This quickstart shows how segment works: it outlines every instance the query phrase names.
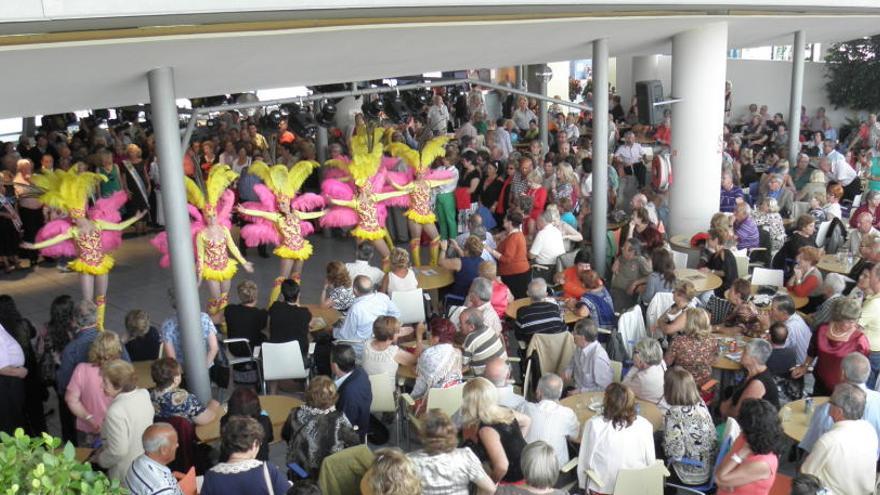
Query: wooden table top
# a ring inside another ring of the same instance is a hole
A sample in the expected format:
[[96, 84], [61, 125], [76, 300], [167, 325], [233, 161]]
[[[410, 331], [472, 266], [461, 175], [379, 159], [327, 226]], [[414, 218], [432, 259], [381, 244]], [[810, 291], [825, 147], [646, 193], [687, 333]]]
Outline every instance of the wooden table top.
[[[789, 294], [793, 301], [796, 309], [801, 309], [809, 303], [809, 297], [802, 297]], [[787, 288], [783, 287], [779, 287], [777, 290], [777, 295], [788, 294]], [[751, 288], [751, 294], [756, 295], [760, 286], [752, 285]]]
[[694, 250], [698, 248], [691, 247], [690, 241], [693, 236], [691, 235], [679, 234], [671, 237], [669, 242], [673, 246], [682, 249]]
[[722, 285], [722, 279], [713, 273], [704, 273], [698, 270], [685, 268], [683, 269], [676, 269], [675, 273], [678, 280], [685, 280], [689, 281], [694, 285], [695, 289], [698, 293], [714, 290]]
[[154, 361], [136, 361], [131, 363], [135, 369], [135, 373], [137, 377], [137, 386], [140, 388], [144, 388], [148, 389], [156, 387], [151, 375], [151, 366]]
[[[583, 430], [585, 423], [598, 413], [588, 407], [593, 403], [601, 405], [604, 396], [604, 392], [586, 392], [567, 397], [560, 400], [560, 404], [573, 410], [577, 416]], [[649, 420], [653, 426], [655, 431], [660, 431], [663, 427], [663, 414], [657, 406], [652, 403], [638, 399], [636, 401], [640, 408], [639, 415]]]
[[[785, 434], [789, 437], [799, 442], [803, 439], [809, 427], [811, 417], [804, 412], [806, 398], [786, 404], [780, 411], [779, 414]], [[814, 411], [820, 406], [828, 402], [831, 397], [817, 396], [813, 397]]]
[[453, 271], [440, 266], [425, 266], [421, 267], [413, 267], [418, 283], [419, 288], [426, 290], [432, 290], [446, 287], [452, 284], [454, 280], [453, 275]]
[[[517, 312], [521, 307], [525, 307], [531, 303], [531, 299], [529, 297], [517, 299], [510, 303], [507, 308], [505, 313], [507, 317], [515, 320]], [[563, 315], [564, 322], [567, 324], [574, 324], [582, 318], [569, 309], [565, 308]]]
[[821, 271], [841, 274], [845, 275], [849, 274], [855, 264], [859, 261], [858, 257], [852, 257], [852, 263], [848, 263], [845, 259], [841, 262], [836, 254], [824, 254], [817, 266]]
[[[275, 441], [281, 440], [281, 430], [292, 409], [303, 404], [301, 400], [289, 396], [271, 395], [259, 396], [261, 406], [268, 414], [272, 422]], [[220, 417], [222, 414], [217, 417], [209, 424], [196, 427], [196, 432], [199, 438], [203, 442], [211, 442], [220, 439]]]
[[[342, 316], [340, 312], [335, 309], [322, 307], [320, 304], [303, 304], [302, 306], [308, 309], [312, 316], [312, 323], [310, 323], [310, 332], [317, 332], [333, 326], [336, 322], [340, 320]], [[315, 323], [317, 318], [320, 318], [324, 320], [325, 325], [320, 325]]]

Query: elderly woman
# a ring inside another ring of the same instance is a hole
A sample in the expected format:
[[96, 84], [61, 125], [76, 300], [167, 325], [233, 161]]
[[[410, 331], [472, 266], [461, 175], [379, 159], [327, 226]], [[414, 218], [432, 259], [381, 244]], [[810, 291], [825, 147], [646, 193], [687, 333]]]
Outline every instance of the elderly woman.
[[[37, 232], [43, 227], [45, 221], [42, 203], [37, 199], [39, 193], [31, 181], [34, 166], [30, 159], [24, 158], [17, 161], [16, 166], [16, 174], [13, 179], [13, 185], [18, 207], [18, 216], [21, 222], [21, 240], [27, 243], [34, 243]], [[38, 250], [26, 250], [27, 256], [30, 260], [30, 267], [34, 266], [39, 257]]]
[[91, 447], [99, 435], [104, 418], [112, 398], [105, 394], [101, 374], [101, 368], [104, 364], [122, 358], [122, 347], [119, 338], [115, 332], [101, 332], [92, 343], [89, 349], [87, 362], [78, 364], [74, 370], [66, 390], [64, 399], [71, 412], [76, 418], [77, 444], [83, 447]]
[[789, 216], [793, 207], [794, 195], [791, 189], [785, 187], [785, 175], [778, 173], [770, 174], [767, 183], [767, 189], [758, 202], [762, 204], [765, 200], [772, 199], [776, 201], [777, 205], [777, 212], [781, 212], [782, 216]]
[[479, 277], [492, 281], [492, 293], [491, 302], [492, 306], [499, 318], [504, 318], [509, 305], [514, 299], [510, 290], [501, 280], [497, 275], [497, 264], [493, 261], [483, 261], [479, 267]]
[[859, 215], [865, 212], [870, 213], [875, 227], [880, 227], [880, 191], [870, 190], [863, 195], [861, 205], [854, 211], [850, 215], [849, 223], [851, 227], [856, 228], [858, 227], [858, 223]]
[[789, 270], [793, 266], [800, 249], [805, 246], [815, 246], [812, 239], [816, 229], [815, 220], [811, 215], [803, 214], [796, 219], [793, 233], [790, 235], [781, 248], [773, 257], [771, 268]]
[[229, 495], [245, 493], [256, 495], [286, 494], [291, 484], [281, 472], [271, 463], [257, 460], [256, 457], [262, 443], [264, 432], [262, 426], [254, 418], [237, 416], [230, 419], [221, 432], [221, 449], [230, 453], [228, 461], [217, 464], [205, 473], [200, 493], [204, 495]]
[[740, 362], [747, 374], [741, 383], [735, 387], [730, 397], [720, 403], [719, 410], [723, 417], [737, 417], [744, 401], [748, 399], [764, 399], [778, 409], [779, 405], [778, 391], [773, 374], [765, 365], [772, 351], [770, 343], [762, 339], [752, 339], [747, 343], [742, 355]]
[[758, 311], [751, 299], [751, 283], [745, 279], [737, 279], [732, 286], [726, 293], [726, 299], [733, 305], [733, 309], [727, 316], [720, 327], [715, 330], [719, 332], [734, 336], [741, 334], [757, 338], [763, 337], [766, 332], [758, 317]]
[[770, 235], [771, 243], [771, 251], [774, 253], [781, 249], [786, 239], [786, 235], [785, 228], [777, 200], [771, 197], [763, 197], [760, 202], [757, 210], [753, 212], [753, 218], [758, 227], [767, 230]]
[[101, 446], [92, 454], [91, 459], [107, 471], [110, 478], [121, 480], [125, 477], [134, 459], [144, 452], [141, 439], [144, 430], [153, 423], [154, 415], [148, 392], [144, 389], [136, 388], [137, 376], [131, 364], [121, 360], [115, 360], [104, 364], [101, 369], [104, 393], [112, 399], [101, 428]]
[[447, 246], [446, 241], [441, 241], [439, 265], [453, 272], [453, 282], [446, 296], [453, 296], [458, 300], [463, 301], [466, 296], [472, 282], [479, 274], [479, 265], [483, 261], [481, 257], [484, 247], [483, 240], [471, 234], [464, 243], [464, 249], [460, 248], [456, 242], [452, 240], [452, 246], [457, 252], [460, 257], [454, 258], [446, 258]]
[[741, 433], [715, 470], [715, 477], [720, 493], [728, 493], [762, 495], [768, 495], [775, 480], [779, 460], [778, 455], [783, 437], [783, 432], [777, 409], [767, 401], [753, 399], [744, 401], [737, 421], [741, 428]]
[[[622, 469], [637, 469], [647, 467], [655, 462], [655, 454], [652, 423], [636, 413], [636, 397], [626, 385], [612, 382], [605, 390], [602, 413], [592, 417], [585, 423], [578, 459], [578, 471], [579, 486], [597, 494], [614, 494], [618, 471]], [[596, 473], [599, 479], [594, 479], [588, 472]]]
[[809, 201], [815, 194], [820, 192], [824, 193], [826, 189], [826, 178], [824, 173], [820, 170], [814, 170], [810, 174], [809, 182], [802, 188], [801, 188], [796, 196], [796, 201]]
[[420, 354], [416, 368], [417, 374], [416, 381], [411, 394], [414, 398], [421, 398], [432, 388], [444, 388], [458, 384], [462, 381], [462, 354], [460, 348], [453, 345], [457, 332], [455, 326], [446, 319], [431, 326], [431, 346], [427, 348]]
[[698, 386], [702, 387], [711, 377], [712, 366], [717, 358], [716, 347], [710, 336], [711, 331], [709, 315], [706, 311], [700, 308], [686, 308], [685, 313], [685, 322], [682, 334], [676, 336], [672, 341], [667, 350], [664, 358], [668, 367], [679, 365], [691, 373]]
[[822, 207], [825, 213], [826, 221], [835, 218], [842, 220], [842, 211], [840, 203], [844, 196], [844, 189], [840, 184], [834, 183], [828, 185], [826, 189], [826, 195], [827, 201]]
[[808, 349], [805, 362], [794, 369], [792, 373], [792, 378], [799, 378], [809, 372], [813, 372], [815, 378], [814, 395], [829, 395], [837, 384], [841, 382], [841, 363], [844, 357], [853, 352], [858, 352], [868, 356], [870, 352], [870, 345], [858, 322], [861, 314], [861, 307], [856, 300], [848, 298], [837, 298], [832, 306], [830, 322], [820, 325], [812, 335]]
[[829, 273], [825, 278], [822, 285], [822, 293], [824, 300], [818, 307], [812, 316], [812, 325], [817, 328], [821, 325], [830, 321], [832, 307], [834, 303], [838, 298], [843, 297], [843, 292], [846, 286], [846, 281], [845, 277], [837, 273]]
[[621, 249], [620, 256], [612, 263], [611, 293], [614, 303], [615, 310], [622, 311], [628, 309], [634, 304], [639, 292], [643, 287], [651, 270], [650, 261], [646, 258], [641, 241], [635, 238], [629, 238]]
[[220, 404], [213, 398], [205, 408], [196, 396], [181, 388], [182, 372], [180, 364], [173, 358], [167, 357], [154, 361], [151, 367], [151, 376], [155, 384], [154, 388], [150, 390], [149, 395], [157, 417], [164, 418], [174, 416], [183, 417], [197, 425], [204, 425], [213, 421], [220, 412]]
[[675, 267], [671, 252], [665, 249], [657, 249], [652, 252], [651, 257], [652, 272], [649, 275], [644, 289], [639, 298], [639, 302], [643, 305], [647, 306], [656, 294], [662, 292], [673, 292], [676, 281]]
[[789, 293], [798, 297], [810, 297], [810, 303], [805, 311], [810, 312], [821, 303], [822, 289], [822, 275], [820, 271], [816, 266], [821, 259], [823, 253], [820, 249], [813, 247], [805, 246], [800, 249], [796, 258], [796, 262], [791, 275], [786, 283], [786, 287]]
[[862, 243], [866, 237], [880, 234], [880, 231], [873, 227], [874, 218], [870, 212], [864, 211], [855, 216], [851, 216], [851, 220], [856, 222], [855, 228], [848, 232], [846, 244], [839, 249], [842, 251], [848, 251], [851, 253], [859, 253]]
[[305, 470], [311, 479], [317, 479], [321, 464], [325, 457], [360, 443], [359, 436], [341, 410], [337, 410], [335, 406], [338, 398], [336, 385], [330, 378], [322, 375], [311, 380], [305, 395], [305, 404], [291, 411], [281, 433], [288, 446], [287, 455], [287, 462], [297, 464]]
[[525, 479], [525, 485], [519, 486], [501, 486], [496, 493], [502, 495], [529, 495], [534, 494], [557, 495], [564, 495], [568, 492], [554, 488], [559, 476], [559, 462], [552, 447], [544, 441], [538, 440], [527, 445], [523, 450], [521, 456], [521, 466]]
[[402, 451], [397, 448], [384, 448], [376, 451], [374, 463], [364, 475], [360, 483], [361, 495], [418, 495], [422, 493], [420, 476], [413, 461]]
[[355, 298], [352, 289], [352, 281], [344, 264], [340, 261], [332, 261], [326, 265], [326, 275], [324, 287], [321, 293], [321, 306], [335, 309], [344, 315], [351, 306]]
[[724, 246], [727, 241], [727, 231], [712, 228], [709, 232], [709, 236], [706, 242], [703, 252], [698, 263], [698, 270], [705, 272], [712, 272], [719, 276], [722, 280], [722, 285], [715, 289], [715, 295], [722, 298], [725, 292], [739, 276], [737, 263], [734, 254]]
[[489, 251], [498, 261], [498, 272], [503, 282], [509, 287], [515, 298], [521, 298], [526, 296], [527, 288], [530, 277], [530, 267], [527, 255], [526, 241], [522, 231], [523, 216], [521, 212], [515, 211], [509, 211], [503, 221], [504, 232], [497, 242], [497, 248]]
[[614, 305], [611, 293], [606, 288], [603, 281], [597, 272], [589, 270], [581, 274], [581, 281], [586, 290], [579, 300], [569, 300], [566, 304], [581, 318], [591, 317], [599, 327], [608, 329], [616, 327], [617, 318], [614, 312]]
[[490, 476], [493, 481], [503, 484], [518, 484], [524, 479], [520, 464], [521, 453], [526, 444], [525, 438], [531, 422], [528, 416], [498, 405], [498, 391], [494, 384], [482, 377], [471, 379], [464, 387], [462, 405], [463, 437], [473, 443], [475, 452], [482, 462], [488, 463]]
[[393, 390], [399, 365], [413, 366], [417, 363], [418, 357], [422, 351], [422, 343], [421, 326], [417, 327], [416, 351], [412, 353], [402, 349], [396, 345], [397, 337], [400, 332], [400, 323], [397, 318], [390, 316], [381, 316], [373, 322], [373, 339], [368, 340], [364, 345], [362, 366], [365, 372], [369, 375], [385, 374], [390, 379]]
[[419, 434], [422, 449], [409, 454], [422, 478], [422, 495], [468, 495], [471, 482], [483, 493], [491, 494], [495, 492], [495, 483], [484, 471], [479, 459], [470, 448], [458, 448], [458, 430], [449, 417], [439, 409], [433, 409], [427, 412], [420, 425]]
[[[716, 453], [716, 438], [715, 429], [710, 411], [702, 400], [692, 375], [680, 366], [674, 366], [665, 373], [664, 393], [663, 397], [667, 408], [664, 418], [663, 439], [663, 451], [667, 460], [671, 461], [671, 482], [688, 486], [701, 486], [709, 480]], [[681, 462], [682, 458], [701, 463]]]
[[651, 331], [660, 335], [674, 335], [683, 330], [685, 326], [686, 318], [686, 309], [696, 307], [699, 302], [695, 288], [691, 282], [686, 280], [678, 282], [673, 292], [673, 304], [657, 319], [656, 328]]
[[390, 259], [390, 270], [384, 277], [381, 285], [382, 291], [389, 295], [396, 291], [404, 291], [418, 289], [418, 281], [411, 266], [409, 253], [404, 249], [396, 248], [391, 252]]
[[632, 236], [638, 239], [642, 244], [646, 252], [650, 253], [664, 245], [664, 236], [652, 222], [651, 216], [647, 209], [643, 207], [633, 209], [631, 222], [632, 228]]
[[[264, 430], [264, 435], [256, 459], [264, 461], [268, 461], [269, 451], [269, 445], [274, 439], [274, 433], [271, 418], [263, 410], [257, 393], [253, 388], [246, 386], [239, 386], [235, 388], [230, 396], [227, 404], [226, 413], [220, 420], [221, 431], [233, 416], [241, 416], [250, 417], [258, 421]], [[221, 451], [220, 456], [220, 462], [225, 462], [229, 459], [230, 453], [225, 451]]]
[[630, 388], [637, 398], [649, 402], [659, 405], [663, 398], [665, 364], [663, 360], [663, 352], [658, 340], [646, 336], [637, 342], [633, 350], [633, 365], [629, 370], [622, 382]]
[[735, 210], [736, 205], [743, 201], [744, 194], [741, 188], [735, 185], [733, 175], [731, 171], [725, 170], [722, 173], [721, 189], [720, 212], [731, 213]]
[[734, 211], [734, 232], [738, 249], [746, 249], [759, 247], [760, 243], [758, 227], [751, 215], [751, 207], [746, 203], [739, 203]]

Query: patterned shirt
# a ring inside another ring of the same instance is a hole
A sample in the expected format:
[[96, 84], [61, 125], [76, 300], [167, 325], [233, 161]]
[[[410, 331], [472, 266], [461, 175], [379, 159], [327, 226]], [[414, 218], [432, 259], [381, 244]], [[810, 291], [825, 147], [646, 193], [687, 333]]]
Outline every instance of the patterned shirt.
[[702, 466], [673, 462], [672, 466], [681, 481], [689, 485], [698, 485], [708, 481], [714, 461], [716, 441], [715, 429], [709, 411], [703, 403], [692, 406], [670, 406], [664, 418], [664, 433], [663, 446], [667, 459], [679, 459], [684, 458], [701, 462]]
[[434, 455], [430, 455], [422, 451], [415, 452], [408, 455], [416, 466], [422, 480], [422, 495], [467, 495], [469, 491], [469, 484], [488, 477], [476, 455], [468, 448], [458, 448], [450, 452]]
[[725, 326], [736, 327], [740, 328], [745, 335], [751, 337], [762, 337], [765, 332], [764, 328], [758, 318], [758, 311], [754, 304], [750, 302], [745, 302], [735, 307], [729, 314], [724, 322]]
[[669, 347], [668, 352], [674, 359], [674, 364], [681, 366], [691, 373], [698, 387], [700, 387], [710, 379], [712, 367], [717, 358], [716, 350], [714, 342], [709, 338], [692, 337], [684, 335], [678, 335], [673, 340]]
[[487, 327], [480, 331], [474, 331], [467, 335], [463, 347], [463, 364], [468, 365], [476, 375], [482, 375], [484, 369], [487, 363], [494, 358], [501, 357], [506, 358], [506, 354], [503, 341], [497, 333], [492, 329]]
[[[181, 341], [181, 335], [178, 317], [176, 314], [164, 321], [160, 330], [161, 338], [163, 343], [169, 343], [173, 346], [175, 354], [175, 358], [182, 366], [185, 359]], [[207, 354], [208, 348], [208, 338], [212, 335], [218, 334], [216, 328], [210, 318], [205, 312], [200, 313], [200, 324], [202, 332], [203, 342], [205, 346], [205, 354]]]
[[191, 421], [197, 416], [206, 410], [197, 397], [182, 389], [169, 389], [161, 391], [154, 388], [150, 390], [150, 398], [155, 410], [155, 416], [162, 418], [166, 418], [174, 416], [186, 418]]
[[157, 462], [146, 455], [142, 455], [134, 460], [124, 480], [123, 485], [133, 495], [183, 495], [176, 481], [169, 468]]

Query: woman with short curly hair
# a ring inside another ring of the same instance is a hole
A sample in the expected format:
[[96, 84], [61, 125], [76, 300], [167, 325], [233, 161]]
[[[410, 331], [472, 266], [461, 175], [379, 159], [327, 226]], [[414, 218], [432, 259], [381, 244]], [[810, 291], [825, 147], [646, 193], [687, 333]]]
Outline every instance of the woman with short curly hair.
[[332, 261], [326, 265], [326, 275], [324, 288], [321, 294], [321, 306], [328, 308], [332, 308], [345, 314], [351, 306], [354, 300], [354, 295], [352, 289], [352, 281], [344, 264], [340, 261]]
[[396, 291], [403, 291], [418, 289], [418, 281], [414, 272], [411, 267], [410, 256], [409, 252], [401, 248], [396, 248], [391, 252], [390, 259], [390, 271], [386, 273], [381, 283], [382, 291], [389, 295]]
[[221, 449], [229, 454], [229, 461], [219, 463], [206, 472], [200, 494], [205, 495], [228, 495], [244, 493], [252, 495], [286, 494], [291, 485], [282, 472], [271, 463], [257, 460], [256, 457], [264, 437], [264, 430], [258, 421], [250, 417], [234, 416], [226, 423], [221, 432]]
[[728, 453], [719, 464], [715, 471], [716, 481], [722, 493], [745, 493], [757, 495], [767, 495], [774, 483], [778, 466], [778, 455], [783, 434], [781, 423], [776, 408], [766, 400], [750, 399], [743, 402], [737, 421], [741, 428], [741, 433]]

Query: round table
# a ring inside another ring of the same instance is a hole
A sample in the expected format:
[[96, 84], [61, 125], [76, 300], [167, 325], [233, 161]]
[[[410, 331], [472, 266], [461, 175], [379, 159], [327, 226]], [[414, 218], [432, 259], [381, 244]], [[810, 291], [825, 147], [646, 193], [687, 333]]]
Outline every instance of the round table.
[[137, 385], [138, 387], [147, 389], [156, 387], [151, 375], [151, 366], [154, 361], [137, 361], [131, 363], [134, 367], [137, 378]]
[[698, 249], [692, 246], [691, 245], [690, 240], [694, 236], [690, 235], [679, 234], [671, 237], [669, 241], [671, 245], [680, 249], [694, 250]]
[[[340, 320], [342, 316], [340, 312], [335, 309], [323, 307], [319, 304], [304, 304], [302, 306], [308, 309], [312, 316], [312, 323], [310, 323], [310, 332], [316, 332], [321, 331], [327, 328], [331, 328], [336, 322]], [[324, 325], [312, 325], [318, 317], [324, 320]]]
[[[273, 426], [274, 437], [275, 441], [281, 441], [281, 430], [290, 413], [291, 409], [298, 407], [304, 403], [300, 400], [289, 396], [273, 395], [259, 396], [262, 409], [268, 413]], [[196, 432], [199, 438], [203, 442], [211, 442], [220, 439], [220, 417], [218, 416], [210, 423], [196, 427]]]
[[440, 266], [413, 267], [417, 279], [419, 288], [426, 290], [434, 290], [452, 285], [453, 281], [453, 271]]
[[[560, 404], [573, 410], [577, 416], [582, 430], [587, 420], [598, 414], [588, 407], [591, 403], [596, 403], [601, 404], [604, 396], [604, 392], [599, 391], [597, 392], [587, 392], [569, 396], [564, 399], [560, 400]], [[657, 406], [653, 403], [637, 399], [637, 403], [640, 409], [639, 415], [650, 421], [654, 428], [654, 431], [660, 431], [663, 427], [663, 414]]]
[[[506, 316], [512, 319], [516, 319], [517, 312], [521, 307], [525, 307], [531, 303], [531, 299], [527, 297], [514, 300], [514, 301], [509, 304], [505, 312]], [[569, 309], [565, 308], [563, 315], [564, 322], [567, 324], [574, 324], [582, 318]]]
[[[785, 434], [794, 440], [801, 441], [807, 432], [810, 422], [811, 417], [804, 412], [806, 398], [786, 404], [780, 411], [779, 414]], [[830, 398], [822, 396], [813, 397], [813, 407], [814, 411], [820, 406], [828, 402]]]
[[700, 293], [716, 289], [722, 285], [722, 279], [713, 273], [706, 273], [693, 269], [684, 268], [675, 270], [676, 278], [681, 281], [690, 281], [694, 286], [696, 292]]
[[841, 274], [846, 275], [850, 273], [853, 267], [859, 260], [858, 258], [852, 258], [852, 263], [848, 263], [845, 259], [842, 263], [836, 254], [824, 254], [820, 260], [817, 266], [821, 271]]
[[[777, 295], [790, 295], [795, 305], [795, 309], [801, 309], [809, 303], [809, 297], [802, 297], [789, 294], [785, 287], [779, 287], [777, 290]], [[753, 296], [757, 294], [760, 287], [761, 286], [753, 285], [751, 287], [751, 292]]]

